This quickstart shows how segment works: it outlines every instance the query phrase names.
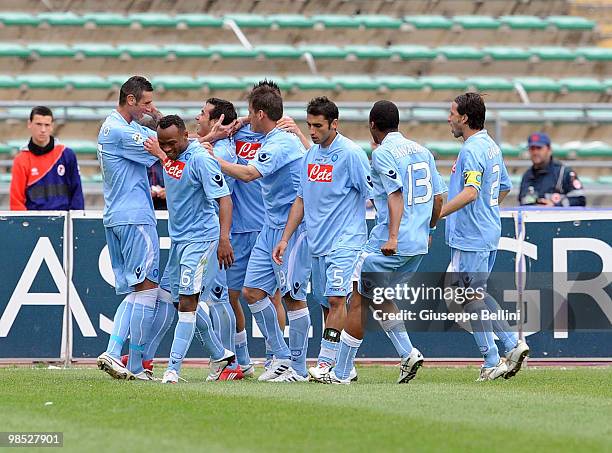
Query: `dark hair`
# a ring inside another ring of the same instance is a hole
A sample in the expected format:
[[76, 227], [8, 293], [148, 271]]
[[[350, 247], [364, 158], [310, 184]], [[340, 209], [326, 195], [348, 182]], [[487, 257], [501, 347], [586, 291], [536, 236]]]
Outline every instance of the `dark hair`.
[[375, 103], [370, 111], [369, 117], [369, 121], [374, 123], [375, 127], [381, 132], [394, 131], [398, 129], [399, 123], [399, 111], [397, 107], [393, 102], [385, 100], [380, 100]]
[[307, 114], [317, 116], [322, 115], [328, 122], [331, 126], [332, 121], [338, 119], [339, 115], [338, 108], [335, 103], [330, 100], [327, 97], [323, 96], [314, 98], [308, 103], [307, 110]]
[[50, 116], [53, 120], [53, 115], [52, 110], [45, 106], [37, 106], [32, 109], [30, 113], [29, 120], [32, 121], [35, 115], [46, 116]]
[[274, 81], [266, 79], [264, 79], [255, 84], [253, 88], [254, 89], [261, 87], [269, 87], [273, 89], [279, 93], [280, 94], [282, 94], [280, 88]]
[[223, 113], [224, 119], [221, 125], [227, 125], [231, 123], [237, 119], [237, 113], [233, 104], [229, 101], [213, 97], [206, 100], [206, 103], [214, 106], [214, 108], [209, 115], [210, 119], [218, 119]]
[[268, 85], [264, 85], [256, 87], [252, 90], [248, 97], [248, 101], [253, 110], [256, 111], [262, 110], [268, 117], [271, 121], [277, 121], [281, 119], [283, 115], [283, 107], [282, 98], [278, 90]]
[[457, 105], [457, 110], [460, 115], [468, 115], [468, 126], [473, 130], [480, 130], [484, 129], [486, 109], [484, 101], [480, 94], [472, 92], [470, 92], [457, 96], [454, 101]]
[[179, 132], [182, 132], [186, 130], [185, 122], [177, 115], [168, 115], [161, 118], [158, 123], [157, 127], [161, 129], [166, 129], [172, 126], [176, 126]]
[[125, 105], [128, 95], [133, 95], [138, 103], [142, 97], [143, 92], [152, 92], [153, 88], [152, 84], [145, 78], [141, 76], [132, 76], [121, 86], [119, 98], [119, 105]]

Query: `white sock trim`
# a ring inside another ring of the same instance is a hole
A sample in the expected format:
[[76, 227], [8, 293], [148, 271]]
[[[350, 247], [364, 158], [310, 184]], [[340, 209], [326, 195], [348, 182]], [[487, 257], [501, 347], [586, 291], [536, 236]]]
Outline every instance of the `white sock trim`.
[[148, 306], [154, 308], [156, 302], [158, 298], [158, 288], [154, 288], [146, 290], [140, 291], [134, 293], [134, 303], [143, 305]]
[[158, 287], [158, 292], [157, 299], [161, 302], [167, 303], [171, 303], [173, 302], [171, 293], [164, 289], [160, 287], [159, 289]]
[[123, 299], [128, 303], [134, 303], [135, 297], [135, 292], [130, 292], [132, 293], [127, 294], [125, 298]]
[[340, 340], [350, 346], [350, 347], [359, 348], [363, 340], [361, 339], [357, 339], [353, 337], [345, 331], [343, 330], [341, 333]]
[[287, 315], [289, 322], [290, 322], [305, 316], [309, 316], [309, 310], [307, 307], [305, 308], [293, 311], [287, 311]]
[[236, 345], [242, 344], [247, 342], [247, 335], [246, 330], [242, 330], [242, 331], [235, 334], [235, 341]]
[[192, 323], [196, 323], [196, 312], [178, 312], [178, 321], [181, 322]]
[[261, 311], [268, 307], [271, 303], [270, 299], [267, 296], [253, 304], [249, 304], [248, 306], [249, 308], [252, 313], [256, 313]]

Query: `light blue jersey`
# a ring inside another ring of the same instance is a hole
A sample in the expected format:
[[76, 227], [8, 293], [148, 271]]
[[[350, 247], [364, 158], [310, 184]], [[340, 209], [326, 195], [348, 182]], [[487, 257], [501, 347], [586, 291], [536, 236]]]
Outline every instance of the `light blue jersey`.
[[[256, 180], [249, 183], [238, 180], [234, 184], [234, 189], [232, 193], [233, 210], [232, 233], [247, 233], [257, 231], [261, 231], [265, 217], [265, 212], [263, 199], [261, 189], [261, 180]], [[260, 147], [265, 135], [251, 131], [250, 125], [246, 125], [237, 131], [233, 137], [235, 146], [236, 163], [246, 165], [255, 158], [255, 156]]]
[[370, 166], [366, 155], [362, 148], [349, 139], [338, 133], [328, 148], [315, 145], [308, 151], [302, 163], [301, 184], [297, 193], [304, 201], [304, 212], [308, 241], [313, 256], [325, 256], [340, 248], [360, 249], [367, 239], [366, 210], [366, 200], [371, 198], [371, 187]]
[[189, 145], [176, 161], [168, 160], [164, 162], [164, 178], [169, 216], [168, 231], [173, 242], [194, 242], [215, 241], [219, 239], [219, 220], [215, 210], [216, 199], [230, 194], [227, 184], [224, 179], [217, 161], [195, 140], [190, 140]]
[[104, 181], [103, 186], [105, 204], [103, 216], [104, 226], [109, 227], [120, 225], [135, 224], [155, 225], [156, 222], [147, 174], [147, 168], [156, 162], [157, 158], [149, 154], [144, 148], [143, 143], [148, 137], [157, 136], [155, 132], [133, 121], [129, 123], [115, 110], [105, 119], [98, 136], [98, 156]]
[[[213, 143], [213, 151], [214, 155], [228, 162], [233, 163], [237, 163], [237, 157], [235, 151], [235, 145], [233, 139], [229, 138], [219, 140]], [[236, 180], [234, 178], [224, 175], [224, 178], [227, 184], [230, 193], [232, 193], [234, 188], [236, 184]], [[218, 205], [215, 203], [217, 207], [217, 213], [218, 211]]]
[[500, 191], [510, 190], [512, 186], [499, 147], [488, 134], [486, 130], [482, 130], [467, 139], [461, 149], [451, 173], [449, 195], [449, 200], [453, 198], [467, 186], [472, 186], [478, 190], [478, 197], [470, 204], [450, 215], [446, 221], [446, 240], [449, 246], [456, 249], [467, 251], [493, 251], [497, 249], [501, 231], [501, 225], [498, 198]]
[[292, 205], [296, 197], [300, 182], [300, 172], [305, 149], [296, 135], [275, 128], [265, 136], [263, 142], [254, 159], [250, 161], [248, 165], [252, 165], [262, 174], [261, 185], [265, 211], [265, 223], [272, 228], [284, 228]]
[[377, 225], [372, 229], [368, 245], [378, 250], [389, 238], [387, 196], [398, 190], [403, 191], [404, 211], [400, 223], [397, 254], [401, 256], [411, 256], [428, 253], [429, 226], [433, 208], [434, 196], [446, 192], [447, 188], [437, 170], [433, 156], [430, 151], [417, 143], [407, 139], [400, 132], [392, 132], [385, 137], [381, 144], [372, 154], [372, 177], [375, 206], [377, 210]]

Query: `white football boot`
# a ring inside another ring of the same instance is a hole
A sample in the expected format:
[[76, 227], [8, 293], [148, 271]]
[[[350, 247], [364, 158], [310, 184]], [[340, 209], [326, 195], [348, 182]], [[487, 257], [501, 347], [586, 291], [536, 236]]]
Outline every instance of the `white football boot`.
[[224, 371], [226, 367], [232, 364], [235, 360], [235, 355], [232, 351], [225, 349], [224, 354], [219, 360], [210, 360], [210, 370], [209, 374], [206, 379], [208, 381], [214, 381], [219, 380], [220, 375]]
[[519, 372], [522, 366], [524, 360], [529, 354], [530, 350], [528, 345], [524, 341], [519, 340], [516, 347], [506, 353], [506, 364], [508, 369], [504, 376], [505, 379], [509, 379], [515, 375]]
[[270, 366], [259, 376], [258, 381], [270, 381], [280, 376], [286, 371], [291, 368], [291, 359], [278, 359], [274, 358], [271, 362]]
[[492, 367], [481, 367], [480, 375], [477, 381], [485, 381], [494, 380], [502, 376], [508, 371], [508, 367], [504, 361], [500, 360], [496, 366]]
[[97, 365], [99, 369], [107, 373], [112, 377], [116, 379], [127, 380], [134, 379], [134, 375], [121, 363], [120, 359], [116, 359], [106, 352], [97, 357]]
[[407, 383], [415, 377], [419, 368], [422, 366], [424, 359], [420, 352], [417, 348], [413, 347], [410, 353], [406, 358], [401, 360], [400, 367], [400, 375], [397, 381], [398, 384], [403, 383]]
[[310, 381], [323, 383], [330, 371], [331, 371], [332, 367], [329, 363], [324, 362], [320, 362], [315, 366], [309, 368], [308, 371]]
[[270, 380], [269, 382], [307, 382], [309, 377], [304, 377], [298, 374], [294, 369], [290, 367], [289, 369], [284, 372], [279, 376]]
[[176, 371], [171, 369], [169, 369], [165, 371], [161, 381], [162, 384], [177, 384], [178, 382], [179, 377]]

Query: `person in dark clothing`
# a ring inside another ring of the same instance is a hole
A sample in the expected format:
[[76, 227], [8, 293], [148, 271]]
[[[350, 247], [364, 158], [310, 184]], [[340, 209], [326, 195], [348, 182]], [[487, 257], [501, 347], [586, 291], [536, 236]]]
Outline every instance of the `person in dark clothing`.
[[151, 190], [151, 195], [155, 211], [156, 210], [167, 210], [166, 195], [163, 176], [163, 169], [160, 160], [147, 169], [149, 182]]

